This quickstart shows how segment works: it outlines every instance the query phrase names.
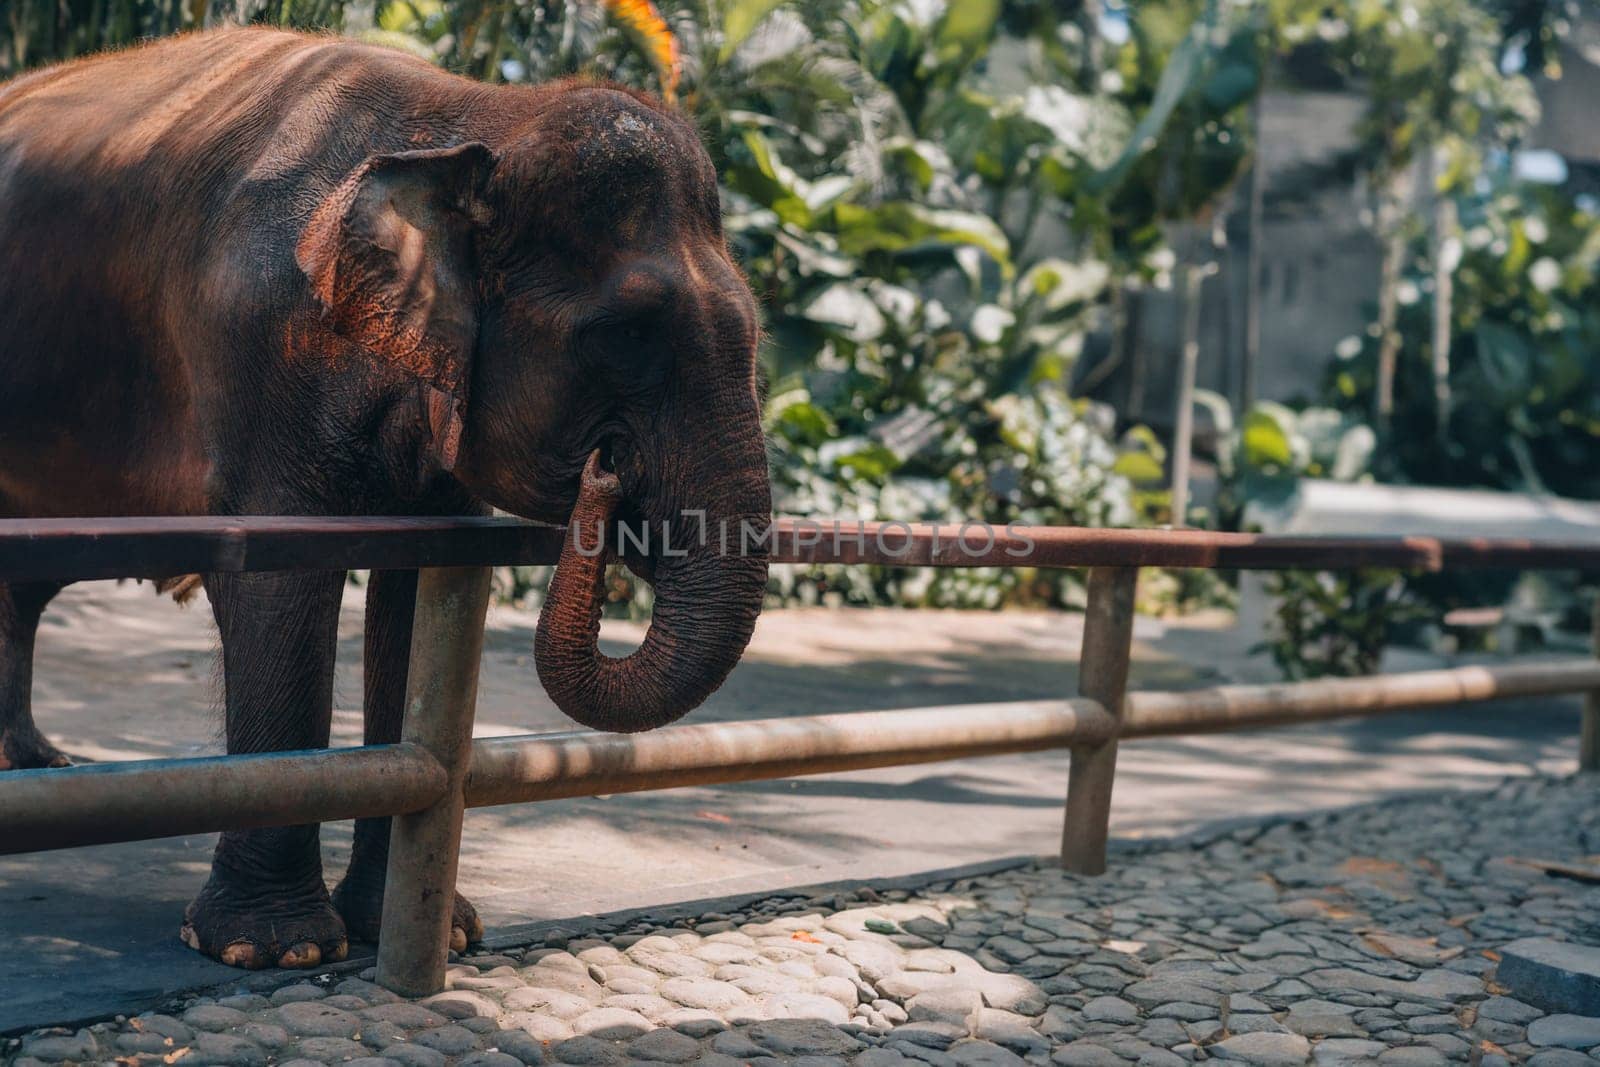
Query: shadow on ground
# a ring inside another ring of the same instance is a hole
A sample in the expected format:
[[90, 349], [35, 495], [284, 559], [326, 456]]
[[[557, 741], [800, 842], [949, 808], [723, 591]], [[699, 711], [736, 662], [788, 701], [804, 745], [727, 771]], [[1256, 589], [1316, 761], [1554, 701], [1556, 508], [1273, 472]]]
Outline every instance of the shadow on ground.
[[[479, 905], [493, 933], [535, 922], [856, 877], [891, 877], [1007, 856], [1051, 852], [1059, 837], [1068, 756], [1049, 752], [805, 778], [476, 810], [467, 817], [460, 885]], [[1345, 805], [1394, 793], [1487, 786], [1505, 775], [1570, 768], [1580, 702], [1570, 699], [1492, 705], [1250, 733], [1150, 740], [1125, 746], [1120, 757], [1112, 830], [1122, 837], [1161, 836], [1208, 821]], [[1073, 693], [1080, 618], [1060, 615], [797, 611], [766, 614], [745, 662], [691, 722], [1059, 697]], [[205, 880], [212, 838], [196, 837], [0, 858], [0, 939], [23, 948], [0, 961], [0, 1029], [62, 1017], [77, 1004], [103, 1004], [109, 1012], [139, 1003], [148, 991], [202, 986], [234, 975], [181, 947], [175, 936], [185, 903]], [[35, 705], [42, 727], [69, 752], [96, 760], [193, 756], [220, 751], [213, 685], [214, 632], [204, 600], [182, 611], [138, 586], [90, 583], [70, 588], [50, 609], [40, 639]], [[485, 736], [570, 728], [538, 686], [532, 663], [533, 615], [496, 608], [487, 636], [476, 733]], [[1142, 620], [1136, 633], [1135, 686], [1188, 688], [1232, 677], [1249, 641], [1223, 631], [1187, 631]], [[340, 623], [334, 743], [360, 743], [360, 598], [353, 596]], [[324, 829], [328, 879], [335, 881], [348, 857], [349, 823]], [[607, 624], [606, 650], [623, 654], [643, 627]]]

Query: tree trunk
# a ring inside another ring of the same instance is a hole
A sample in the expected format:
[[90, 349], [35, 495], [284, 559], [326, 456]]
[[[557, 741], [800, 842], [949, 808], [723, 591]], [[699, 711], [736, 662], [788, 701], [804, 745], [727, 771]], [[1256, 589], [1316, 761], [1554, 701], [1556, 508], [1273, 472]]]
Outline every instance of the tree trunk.
[[1209, 271], [1205, 266], [1191, 264], [1182, 268], [1184, 301], [1183, 333], [1177, 406], [1174, 435], [1171, 496], [1171, 524], [1175, 527], [1187, 526], [1187, 518], [1192, 447], [1194, 401], [1200, 345], [1199, 338], [1202, 285]]
[[1453, 197], [1437, 190], [1433, 152], [1425, 156], [1428, 162], [1426, 188], [1433, 201], [1430, 249], [1434, 280], [1431, 363], [1435, 409], [1435, 430], [1437, 442], [1442, 446], [1447, 442], [1453, 402], [1450, 380], [1452, 338], [1454, 253], [1451, 244], [1458, 228], [1457, 209]]
[[1262, 98], [1265, 91], [1266, 66], [1264, 64], [1262, 85], [1251, 104], [1251, 124], [1255, 140], [1254, 153], [1250, 175], [1248, 216], [1247, 276], [1245, 294], [1245, 326], [1239, 398], [1241, 412], [1247, 411], [1256, 404], [1261, 340], [1261, 284], [1264, 213], [1264, 193], [1268, 178], [1263, 161]]
[[1387, 440], [1394, 408], [1396, 372], [1401, 340], [1397, 327], [1398, 315], [1398, 290], [1405, 259], [1406, 244], [1403, 224], [1404, 216], [1399, 188], [1399, 177], [1397, 176], [1381, 194], [1378, 222], [1384, 245], [1384, 255], [1381, 269], [1378, 318], [1379, 345], [1375, 399], [1375, 422], [1380, 443]]
[[[1406, 214], [1421, 203], [1429, 168], [1420, 165], [1411, 178], [1410, 203], [1401, 189], [1403, 174], [1395, 174], [1384, 192], [1384, 200], [1378, 214], [1378, 230], [1384, 237], [1384, 264], [1379, 282], [1378, 305], [1378, 394], [1376, 398], [1376, 416], [1379, 450], [1385, 451], [1395, 411], [1395, 382], [1400, 362], [1400, 277], [1405, 269], [1406, 249]], [[1422, 149], [1425, 159], [1433, 149]]]

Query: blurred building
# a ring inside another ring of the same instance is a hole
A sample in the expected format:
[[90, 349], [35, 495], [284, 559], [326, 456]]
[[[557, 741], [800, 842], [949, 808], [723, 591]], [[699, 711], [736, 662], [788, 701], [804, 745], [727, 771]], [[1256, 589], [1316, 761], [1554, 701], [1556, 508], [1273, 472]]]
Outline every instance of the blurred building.
[[[1364, 331], [1374, 318], [1382, 251], [1370, 225], [1370, 198], [1356, 166], [1356, 128], [1366, 104], [1363, 95], [1349, 91], [1269, 90], [1261, 99], [1263, 200], [1260, 242], [1260, 356], [1253, 385], [1256, 398], [1283, 401], [1315, 398], [1339, 340]], [[1081, 390], [1116, 407], [1123, 419], [1168, 431], [1174, 422], [1183, 308], [1175, 290], [1148, 290], [1128, 295], [1128, 333], [1122, 359], [1113, 364], [1109, 337], [1094, 338], [1075, 373]], [[1563, 78], [1538, 82], [1543, 118], [1529, 146], [1554, 151], [1566, 161], [1567, 182], [1578, 191], [1600, 193], [1600, 121], [1594, 106], [1600, 98], [1600, 18], [1580, 26], [1562, 46]], [[1248, 179], [1244, 179], [1224, 217], [1227, 246], [1219, 252], [1220, 271], [1204, 282], [1198, 384], [1241, 407], [1246, 389], [1245, 340], [1250, 233]], [[1180, 230], [1169, 236], [1181, 256], [1211, 235]], [[1197, 434], [1207, 434], [1206, 413], [1197, 412]]]
[[1561, 78], [1557, 81], [1539, 78], [1538, 86], [1542, 107], [1541, 121], [1530, 140], [1531, 147], [1545, 149], [1558, 153], [1566, 160], [1569, 171], [1567, 182], [1578, 191], [1600, 196], [1600, 117], [1596, 111], [1596, 102], [1600, 100], [1600, 17], [1592, 17], [1579, 23], [1560, 45]]

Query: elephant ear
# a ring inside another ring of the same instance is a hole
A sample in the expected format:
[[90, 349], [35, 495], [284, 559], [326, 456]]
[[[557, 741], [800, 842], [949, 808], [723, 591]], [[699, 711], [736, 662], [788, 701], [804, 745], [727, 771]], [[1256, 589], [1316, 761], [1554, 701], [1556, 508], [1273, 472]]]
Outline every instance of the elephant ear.
[[437, 457], [445, 469], [453, 469], [461, 437], [471, 358], [477, 335], [477, 289], [473, 259], [473, 230], [485, 215], [481, 192], [495, 161], [491, 151], [482, 143], [369, 157], [316, 207], [297, 245], [296, 257], [334, 330], [419, 379], [423, 409]]

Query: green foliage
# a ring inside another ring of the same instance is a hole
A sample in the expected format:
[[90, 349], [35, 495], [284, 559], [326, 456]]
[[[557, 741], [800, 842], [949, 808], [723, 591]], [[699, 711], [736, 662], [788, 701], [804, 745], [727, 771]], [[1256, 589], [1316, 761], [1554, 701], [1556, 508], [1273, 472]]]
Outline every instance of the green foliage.
[[[1167, 137], [1179, 110], [1206, 96], [1217, 49], [1206, 26], [1190, 35], [1198, 73], [1162, 88], [1163, 111], [1149, 116], [1144, 73], [1109, 91], [1083, 28], [1056, 8], [1023, 0], [937, 0], [913, 5], [872, 0], [835, 0], [814, 4], [760, 0], [691, 0], [662, 5], [682, 59], [681, 101], [701, 122], [724, 184], [728, 237], [764, 303], [770, 423], [780, 508], [800, 514], [1096, 525], [1128, 524], [1160, 517], [1165, 507], [1157, 443], [1137, 430], [1121, 445], [1110, 412], [1069, 397], [1065, 383], [1115, 269], [1156, 273], [1141, 258], [1160, 249], [1158, 205], [1105, 207], [1160, 148], [1130, 143], [1131, 135]], [[580, 71], [650, 86], [656, 71], [635, 41], [608, 21], [604, 4], [579, 0], [379, 0], [374, 6], [303, 0], [243, 0], [232, 16], [287, 25], [320, 25], [407, 48], [458, 71], [487, 79], [536, 80]], [[1070, 576], [972, 572], [909, 577], [856, 569], [846, 574], [779, 575], [777, 595], [991, 606], [1008, 599], [1064, 603], [1076, 595]], [[1161, 63], [1180, 40], [1144, 32], [1110, 60], [1132, 71]], [[170, 25], [141, 24], [140, 32], [162, 32], [217, 18], [195, 9]], [[509, 575], [509, 592], [519, 594], [529, 575]], [[1034, 237], [1046, 228], [1053, 235], [1047, 255]], [[39, 63], [49, 50], [32, 50], [16, 62]]]
[[[1237, 529], [1247, 525], [1246, 505], [1270, 508], [1289, 503], [1303, 477], [1350, 481], [1368, 476], [1377, 436], [1365, 422], [1331, 408], [1314, 407], [1296, 411], [1278, 403], [1260, 402], [1235, 422], [1231, 408], [1222, 397], [1206, 393], [1200, 397], [1222, 434], [1218, 448], [1219, 508], [1223, 525]], [[1417, 609], [1403, 573], [1386, 571], [1340, 572], [1281, 571], [1270, 574], [1265, 587], [1276, 603], [1261, 649], [1267, 650], [1287, 679], [1366, 674], [1375, 670], [1385, 649], [1403, 625], [1416, 617]]]
[[1407, 594], [1404, 574], [1392, 571], [1325, 572], [1285, 571], [1273, 573], [1267, 588], [1278, 600], [1264, 646], [1287, 679], [1295, 680], [1328, 676], [1350, 676], [1376, 673], [1383, 653], [1400, 626], [1416, 618], [1418, 609]]
[[1114, 252], [1136, 251], [1159, 240], [1156, 222], [1204, 217], [1248, 159], [1249, 145], [1240, 128], [1244, 108], [1260, 86], [1265, 56], [1258, 37], [1263, 12], [1247, 5], [1225, 4], [1216, 0], [1129, 5], [1130, 41], [1117, 58], [1109, 82], [1137, 122], [1118, 157], [1084, 181], [1084, 192], [1102, 198]]
[[[475, 78], [525, 82], [581, 72], [654, 88], [667, 82], [663, 54], [677, 58], [680, 104], [699, 121], [723, 181], [728, 237], [762, 302], [767, 327], [768, 420], [780, 509], [814, 516], [1111, 525], [1166, 521], [1165, 454], [1156, 437], [1067, 392], [1085, 333], [1102, 325], [1107, 300], [1127, 287], [1168, 285], [1176, 260], [1164, 237], [1174, 223], [1207, 223], [1255, 152], [1249, 106], [1268, 76], [1358, 87], [1368, 98], [1359, 166], [1377, 193], [1374, 220], [1381, 233], [1416, 239], [1393, 333], [1400, 342], [1393, 444], [1375, 456], [1371, 411], [1380, 330], [1341, 346], [1325, 406], [1301, 412], [1261, 404], [1236, 421], [1218, 396], [1200, 396], [1222, 431], [1223, 521], [1237, 523], [1246, 502], [1281, 499], [1299, 477], [1383, 477], [1600, 495], [1593, 457], [1600, 432], [1600, 226], [1590, 209], [1504, 181], [1505, 153], [1535, 112], [1528, 80], [1501, 72], [1512, 52], [1548, 73], [1575, 0], [1107, 0], [1094, 4], [1032, 0], [678, 0], [657, 4], [673, 34], [667, 49], [649, 4], [617, 0], [0, 0], [0, 75], [143, 37], [236, 20], [333, 30], [401, 47]], [[1075, 602], [1081, 591], [1062, 573], [883, 572], [865, 568], [824, 568], [776, 575], [775, 598], [973, 605]], [[1457, 260], [1450, 383], [1456, 399], [1442, 447], [1433, 434], [1427, 251], [1397, 192], [1400, 178], [1424, 155], [1439, 160], [1433, 191], [1457, 200], [1464, 238], [1443, 248]], [[1331, 641], [1311, 619], [1320, 596], [1349, 595], [1387, 611], [1361, 584], [1331, 591], [1290, 584], [1297, 648]], [[1168, 599], [1178, 605], [1211, 595], [1176, 582]], [[506, 574], [508, 594], [526, 596], [533, 573]], [[619, 605], [645, 598], [624, 581], [612, 591]], [[1100, 35], [1099, 18], [1126, 28], [1125, 35]]]
[[[1400, 342], [1393, 441], [1380, 470], [1386, 477], [1421, 484], [1478, 486], [1600, 500], [1600, 305], [1600, 214], [1557, 192], [1501, 181], [1457, 195], [1463, 235], [1446, 245], [1445, 254], [1459, 260], [1454, 273], [1450, 383], [1454, 399], [1444, 441], [1435, 439], [1436, 408], [1430, 375], [1433, 265], [1420, 238], [1413, 248], [1412, 269], [1400, 283]], [[1377, 340], [1369, 336], [1344, 341], [1329, 371], [1328, 394], [1332, 402], [1354, 415], [1370, 409], [1376, 378]]]
[[1246, 504], [1271, 506], [1287, 503], [1301, 477], [1353, 481], [1369, 475], [1377, 439], [1371, 427], [1354, 415], [1327, 407], [1311, 407], [1297, 411], [1273, 402], [1259, 402], [1234, 425], [1231, 409], [1222, 397], [1205, 393], [1201, 399], [1211, 410], [1213, 420], [1222, 432], [1217, 455], [1220, 479], [1219, 508], [1224, 527], [1241, 528]]
[[1483, 162], [1485, 152], [1514, 141], [1537, 115], [1537, 102], [1528, 79], [1501, 70], [1507, 43], [1537, 44], [1541, 58], [1562, 2], [1539, 0], [1415, 0], [1402, 4], [1386, 0], [1270, 0], [1265, 28], [1274, 45], [1301, 73], [1361, 87], [1368, 104], [1362, 127], [1362, 165], [1381, 187], [1428, 149], [1441, 150], [1448, 159], [1441, 185], [1451, 189], [1469, 181]]
[[[1079, 213], [1080, 187], [1122, 152], [1132, 116], [1112, 97], [1072, 91], [1083, 56], [1060, 48], [1059, 23], [1046, 18], [1022, 38], [1001, 35], [1024, 5], [958, 2], [911, 6], [866, 1], [828, 12], [779, 6], [748, 38], [757, 47], [765, 34], [790, 34], [776, 61], [788, 70], [829, 68], [851, 93], [847, 102], [820, 92], [796, 108], [794, 82], [784, 82], [780, 101], [759, 74], [719, 91], [729, 235], [768, 313], [769, 424], [782, 509], [804, 515], [1103, 525], [1147, 520], [1166, 505], [1159, 461], [1151, 464], [1152, 439], [1135, 431], [1119, 444], [1110, 413], [1069, 397], [1064, 384], [1113, 271], [1093, 250], [1108, 243], [1098, 213]], [[1078, 595], [1071, 576], [1000, 572], [902, 574], [865, 568], [819, 568], [778, 577], [777, 595], [807, 600], [985, 606], [1015, 601], [1066, 603]], [[1045, 256], [1030, 246], [1041, 224], [1054, 227], [1062, 246]], [[809, 116], [804, 125], [776, 121], [796, 111]], [[1003, 58], [1007, 78], [990, 75]]]

